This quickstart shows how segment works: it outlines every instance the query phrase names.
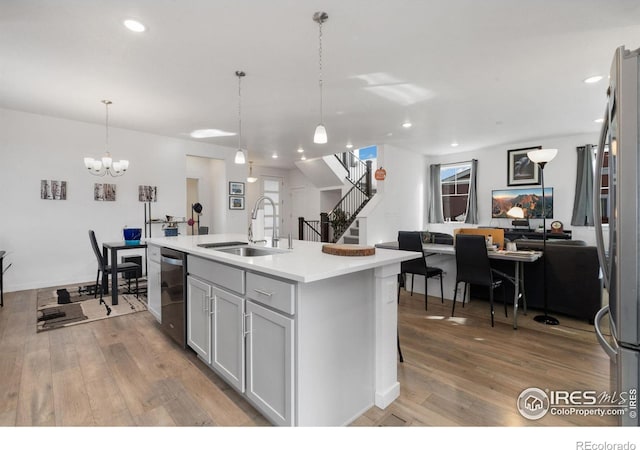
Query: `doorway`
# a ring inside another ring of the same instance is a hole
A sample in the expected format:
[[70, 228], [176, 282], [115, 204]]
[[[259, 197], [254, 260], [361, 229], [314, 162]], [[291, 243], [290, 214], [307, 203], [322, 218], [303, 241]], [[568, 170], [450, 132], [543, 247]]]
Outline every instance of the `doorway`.
[[[187, 189], [186, 203], [185, 208], [186, 212], [185, 217], [189, 220], [192, 216], [192, 205], [199, 202], [202, 206], [201, 215], [193, 213], [193, 217], [196, 222], [193, 227], [193, 234], [198, 234], [198, 218], [200, 227], [208, 227], [208, 234], [223, 233], [227, 230], [226, 215], [227, 204], [226, 173], [225, 161], [220, 159], [187, 155], [186, 185]], [[187, 235], [192, 233], [191, 226], [187, 226]]]

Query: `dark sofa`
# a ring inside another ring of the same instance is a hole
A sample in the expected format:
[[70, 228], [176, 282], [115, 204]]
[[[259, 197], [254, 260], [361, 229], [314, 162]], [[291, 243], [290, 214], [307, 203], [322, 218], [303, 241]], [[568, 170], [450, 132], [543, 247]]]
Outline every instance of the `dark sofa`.
[[[596, 312], [601, 308], [602, 298], [602, 282], [596, 247], [587, 245], [582, 241], [568, 240], [566, 241], [547, 241], [545, 254], [546, 262], [546, 275], [548, 312], [566, 315], [593, 323]], [[525, 288], [528, 307], [538, 310], [542, 310], [544, 305], [543, 294], [543, 261], [541, 259], [532, 263], [524, 263]], [[543, 242], [539, 240], [525, 240], [515, 240], [518, 250], [542, 250]], [[514, 273], [514, 264], [506, 261], [492, 260], [493, 267], [510, 275]], [[506, 283], [505, 293], [508, 303], [513, 303], [513, 287], [512, 283]], [[485, 293], [474, 288], [472, 295], [476, 293], [478, 297], [486, 297]]]

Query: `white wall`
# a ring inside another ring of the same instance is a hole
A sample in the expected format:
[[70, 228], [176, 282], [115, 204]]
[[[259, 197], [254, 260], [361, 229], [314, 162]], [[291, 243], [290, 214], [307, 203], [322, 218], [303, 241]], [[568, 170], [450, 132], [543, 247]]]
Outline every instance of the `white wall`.
[[[5, 266], [12, 262], [12, 267], [5, 273], [5, 291], [12, 291], [95, 280], [97, 264], [89, 244], [88, 230], [93, 228], [100, 242], [122, 240], [122, 227], [127, 226], [144, 228], [144, 204], [138, 201], [138, 185], [154, 185], [158, 187], [158, 201], [152, 204], [153, 216], [172, 215], [183, 216], [186, 199], [186, 154], [223, 159], [229, 177], [245, 179], [248, 167], [233, 164], [234, 150], [212, 145], [114, 128], [110, 128], [110, 149], [114, 159], [129, 158], [131, 166], [125, 175], [117, 178], [92, 176], [83, 166], [83, 156], [100, 157], [104, 150], [104, 126], [8, 110], [0, 108], [0, 249], [6, 250]], [[67, 180], [68, 200], [40, 200], [40, 183], [41, 179]], [[116, 202], [100, 202], [93, 199], [93, 183], [110, 183], [118, 185]], [[246, 211], [225, 211], [221, 213], [225, 219], [223, 232], [235, 230], [246, 224]]]
[[386, 170], [386, 180], [377, 182], [377, 192], [372, 201], [367, 205], [359, 215], [361, 236], [360, 244], [373, 245], [377, 243], [396, 240], [398, 230], [419, 230], [423, 228], [423, 224], [425, 201], [425, 184], [426, 180], [425, 165], [425, 157], [419, 154], [388, 145], [379, 145], [378, 150], [378, 165]]
[[[478, 215], [479, 225], [486, 225], [500, 227], [511, 227], [511, 219], [491, 219], [491, 190], [514, 188], [518, 186], [507, 186], [507, 150], [539, 146], [546, 148], [558, 148], [558, 156], [544, 168], [545, 187], [554, 187], [554, 216], [551, 220], [547, 218], [547, 227], [553, 219], [559, 220], [564, 224], [564, 228], [572, 231], [573, 239], [583, 240], [592, 245], [595, 244], [594, 227], [577, 227], [571, 225], [576, 176], [577, 153], [576, 148], [588, 144], [597, 144], [598, 134], [583, 134], [572, 136], [540, 139], [513, 144], [442, 156], [427, 156], [427, 165], [437, 163], [444, 164], [470, 160], [474, 158], [478, 159]], [[425, 223], [428, 230], [446, 232], [452, 234], [454, 229], [466, 226], [459, 223], [441, 224], [427, 224], [426, 216], [427, 210], [425, 204]], [[531, 221], [532, 229], [542, 223], [542, 219]], [[428, 166], [426, 172], [428, 181]]]

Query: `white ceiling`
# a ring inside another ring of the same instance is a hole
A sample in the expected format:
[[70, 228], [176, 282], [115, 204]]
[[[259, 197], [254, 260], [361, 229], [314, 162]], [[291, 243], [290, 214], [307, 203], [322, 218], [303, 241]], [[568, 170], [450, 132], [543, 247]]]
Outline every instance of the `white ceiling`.
[[[107, 0], [0, 0], [0, 107], [104, 124], [103, 98], [112, 100], [111, 126], [188, 139], [192, 129], [215, 128], [234, 132], [238, 130], [238, 81], [234, 71], [241, 69], [247, 74], [242, 83], [243, 144], [256, 164], [287, 167], [298, 157], [297, 148], [302, 145], [308, 157], [342, 151], [349, 140], [357, 147], [386, 143], [426, 154], [457, 152], [544, 137], [599, 131], [594, 120], [603, 114], [606, 80], [614, 50], [621, 44], [632, 50], [640, 46], [640, 0]], [[312, 144], [312, 135], [319, 118], [318, 59], [318, 26], [312, 19], [314, 11], [326, 11], [330, 17], [323, 27], [324, 120], [330, 139], [327, 145]], [[121, 25], [125, 18], [136, 18], [149, 27], [145, 33], [135, 35]], [[204, 139], [212, 143], [236, 148], [237, 136]], [[597, 73], [606, 78], [593, 86], [581, 80]], [[409, 130], [400, 126], [406, 119], [415, 124]], [[279, 160], [272, 160], [271, 153], [278, 152]]]

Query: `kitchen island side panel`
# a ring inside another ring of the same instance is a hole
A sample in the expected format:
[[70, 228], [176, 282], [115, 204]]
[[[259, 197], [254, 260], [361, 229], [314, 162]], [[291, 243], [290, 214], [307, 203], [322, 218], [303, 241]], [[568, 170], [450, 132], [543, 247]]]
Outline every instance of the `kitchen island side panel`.
[[373, 405], [375, 394], [375, 286], [374, 273], [372, 269], [311, 283], [299, 283], [298, 288], [298, 306], [296, 334], [297, 426], [332, 426], [347, 425]]

